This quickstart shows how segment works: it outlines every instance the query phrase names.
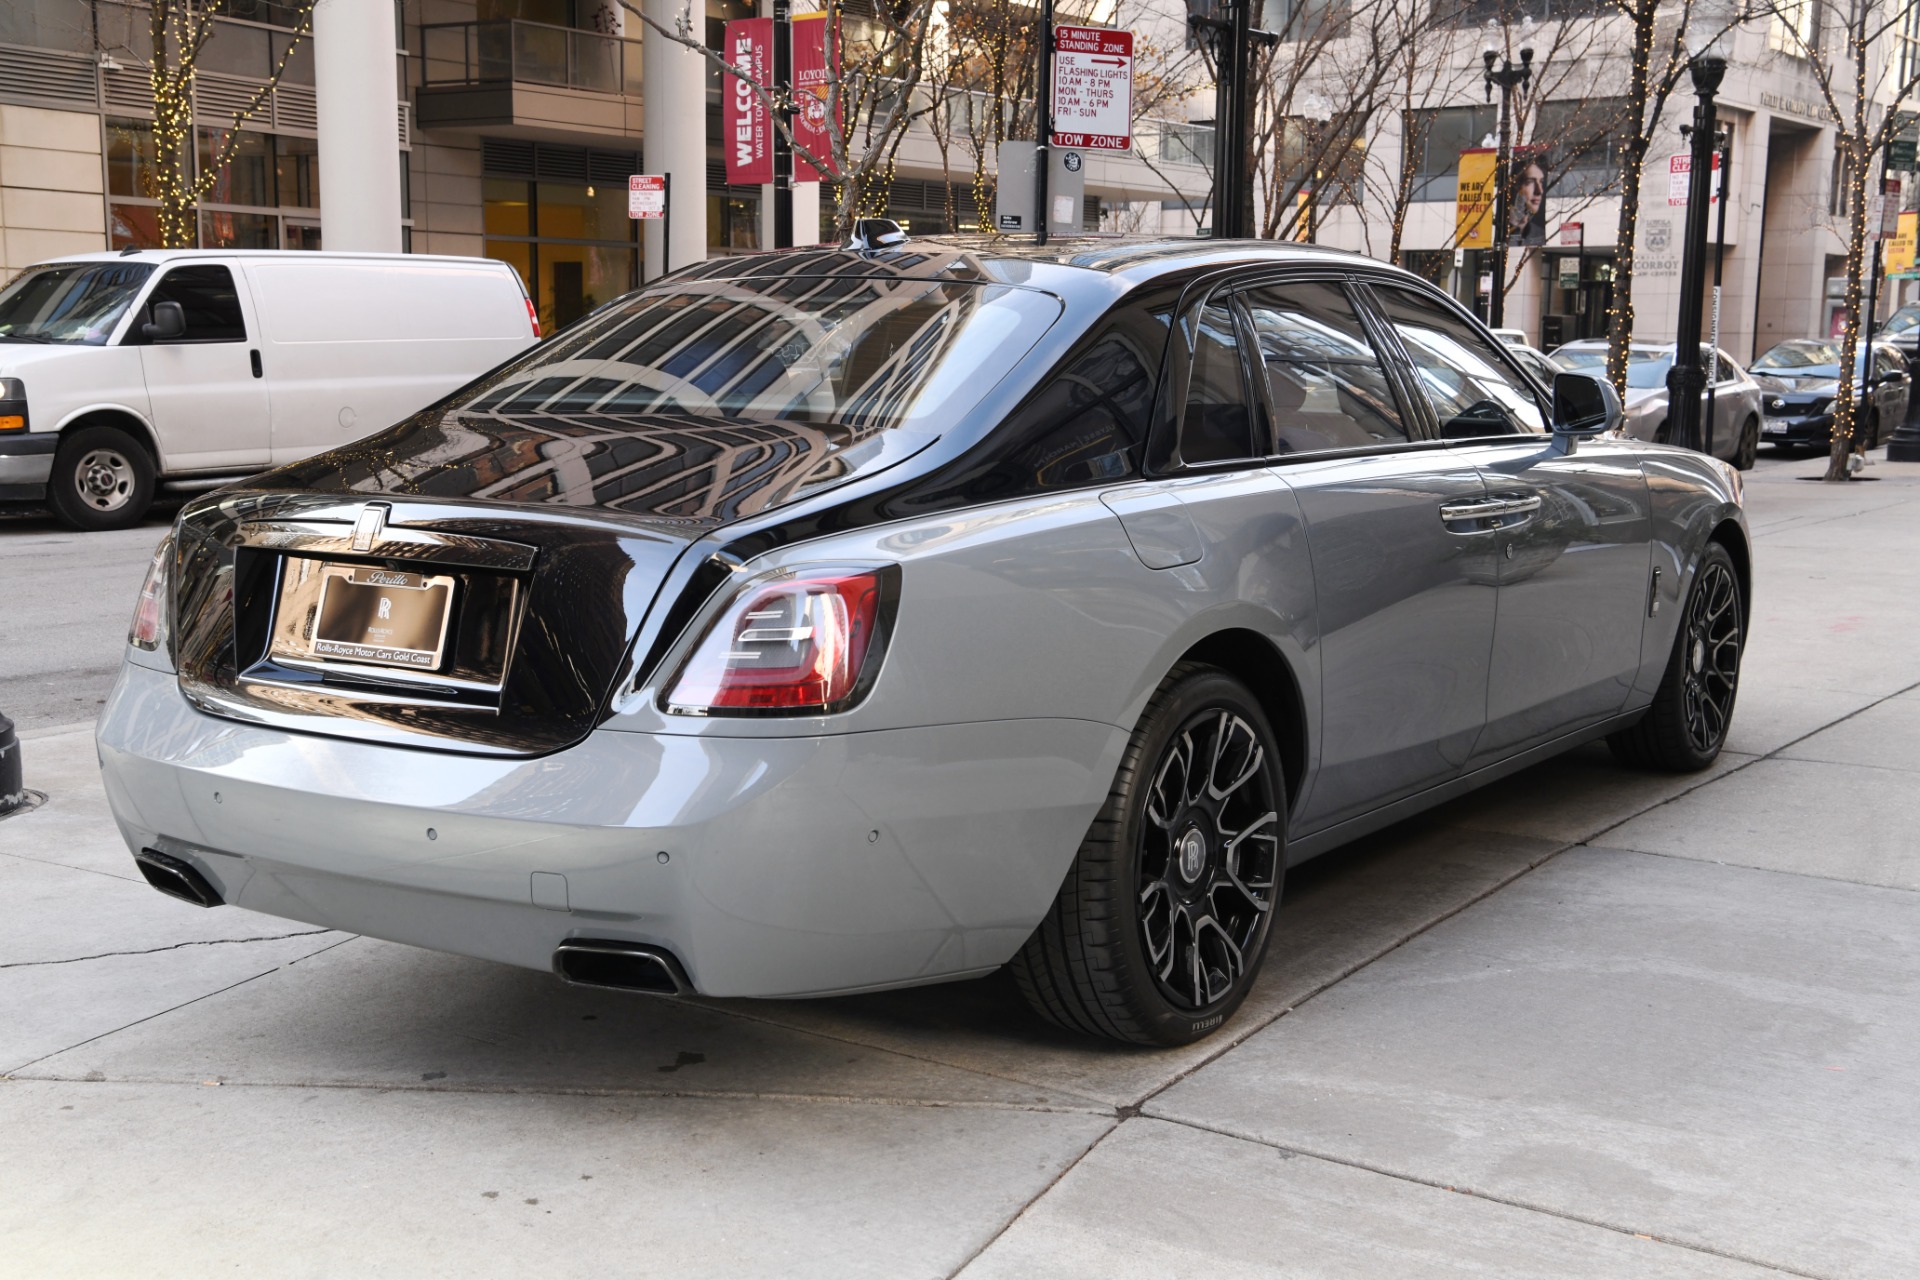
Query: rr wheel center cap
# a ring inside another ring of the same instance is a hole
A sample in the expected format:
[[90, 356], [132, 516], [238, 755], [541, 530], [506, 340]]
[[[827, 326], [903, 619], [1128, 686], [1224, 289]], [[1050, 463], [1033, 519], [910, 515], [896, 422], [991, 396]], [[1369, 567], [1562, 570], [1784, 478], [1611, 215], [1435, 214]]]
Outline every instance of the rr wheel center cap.
[[1703, 639], [1696, 637], [1692, 645], [1691, 658], [1691, 667], [1696, 674], [1704, 668], [1705, 646]]
[[1199, 881], [1205, 873], [1208, 859], [1207, 839], [1197, 827], [1189, 827], [1177, 840], [1175, 850], [1178, 871], [1182, 879], [1191, 884]]

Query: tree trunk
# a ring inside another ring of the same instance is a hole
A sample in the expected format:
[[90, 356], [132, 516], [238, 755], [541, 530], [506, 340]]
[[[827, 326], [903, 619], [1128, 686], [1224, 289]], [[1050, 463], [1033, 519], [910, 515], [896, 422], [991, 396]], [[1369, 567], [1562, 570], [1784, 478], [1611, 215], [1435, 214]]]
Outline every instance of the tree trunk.
[[[1864, 257], [1868, 249], [1867, 233], [1868, 201], [1866, 174], [1870, 170], [1865, 112], [1857, 107], [1853, 135], [1839, 140], [1851, 162], [1846, 184], [1850, 201], [1844, 315], [1839, 366], [1840, 380], [1834, 400], [1828, 467], [1823, 480], [1840, 483], [1849, 480], [1848, 462], [1861, 413], [1857, 398], [1858, 380], [1854, 370], [1858, 350]], [[1865, 58], [1860, 59], [1856, 103], [1865, 102]]]
[[1639, 206], [1642, 187], [1642, 170], [1651, 142], [1650, 134], [1656, 122], [1646, 120], [1650, 96], [1651, 60], [1655, 36], [1655, 21], [1659, 0], [1636, 0], [1626, 115], [1634, 124], [1621, 177], [1621, 202], [1616, 234], [1615, 260], [1609, 316], [1606, 374], [1618, 393], [1625, 397], [1629, 347], [1635, 320], [1632, 295]]

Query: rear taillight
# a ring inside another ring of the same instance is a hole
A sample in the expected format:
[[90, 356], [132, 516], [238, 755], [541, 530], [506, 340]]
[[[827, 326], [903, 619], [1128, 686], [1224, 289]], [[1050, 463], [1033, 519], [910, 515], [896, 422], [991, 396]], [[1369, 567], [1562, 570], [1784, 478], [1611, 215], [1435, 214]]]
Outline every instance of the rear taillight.
[[760, 581], [743, 589], [711, 623], [668, 687], [664, 700], [668, 711], [683, 714], [750, 715], [828, 713], [844, 710], [856, 703], [877, 676], [892, 618], [897, 569], [819, 569]]
[[528, 314], [533, 336], [537, 339], [542, 336], [540, 324], [534, 304], [530, 298], [524, 299]]
[[161, 649], [166, 641], [166, 626], [169, 567], [175, 544], [170, 533], [156, 548], [140, 592], [128, 638], [130, 644], [142, 650], [153, 651]]

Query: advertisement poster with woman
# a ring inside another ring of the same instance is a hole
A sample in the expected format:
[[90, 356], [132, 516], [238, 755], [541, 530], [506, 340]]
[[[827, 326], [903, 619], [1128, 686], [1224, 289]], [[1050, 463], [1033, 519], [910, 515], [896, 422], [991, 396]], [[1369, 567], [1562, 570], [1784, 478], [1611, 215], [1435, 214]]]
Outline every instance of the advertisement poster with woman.
[[1544, 246], [1546, 242], [1546, 192], [1549, 156], [1545, 146], [1525, 146], [1512, 149], [1507, 216], [1507, 243], [1515, 247]]

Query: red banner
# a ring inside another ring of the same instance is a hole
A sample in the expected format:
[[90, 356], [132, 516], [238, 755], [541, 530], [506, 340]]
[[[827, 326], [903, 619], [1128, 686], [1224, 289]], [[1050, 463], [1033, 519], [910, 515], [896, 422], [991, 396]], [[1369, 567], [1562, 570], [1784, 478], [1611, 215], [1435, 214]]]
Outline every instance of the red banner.
[[[723, 76], [722, 92], [723, 112], [722, 142], [727, 182], [737, 184], [764, 184], [774, 182], [773, 141], [769, 112], [754, 88], [732, 75]], [[726, 23], [724, 56], [729, 64], [759, 86], [767, 86], [772, 78], [773, 18], [750, 18]]]
[[[794, 116], [792, 128], [795, 142], [809, 151], [828, 166], [823, 174], [796, 153], [794, 157], [794, 182], [817, 182], [839, 176], [833, 166], [830, 132], [827, 119], [829, 88], [833, 75], [828, 66], [827, 49], [828, 14], [824, 13], [796, 14], [791, 20], [793, 77], [798, 110]], [[840, 64], [839, 43], [836, 38], [833, 63]]]

